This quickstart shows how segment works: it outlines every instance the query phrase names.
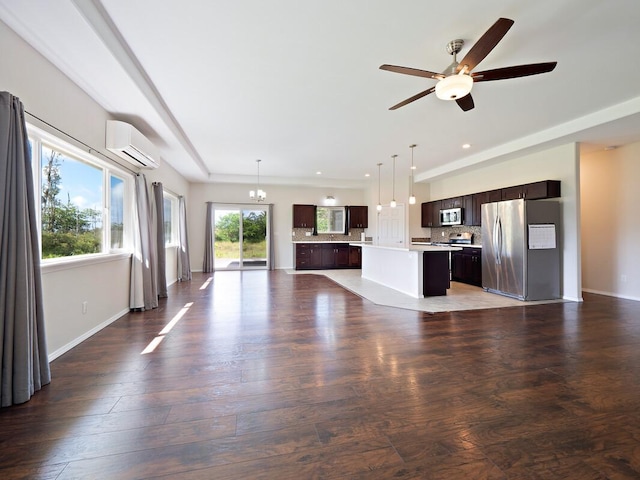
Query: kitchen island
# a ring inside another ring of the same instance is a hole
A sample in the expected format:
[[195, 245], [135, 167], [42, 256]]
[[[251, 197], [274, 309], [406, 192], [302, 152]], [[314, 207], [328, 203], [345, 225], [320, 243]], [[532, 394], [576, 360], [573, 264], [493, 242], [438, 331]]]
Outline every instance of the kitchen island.
[[397, 247], [362, 244], [362, 278], [375, 282], [416, 298], [421, 298], [428, 296], [446, 295], [446, 290], [450, 287], [449, 257], [450, 251], [460, 251], [461, 247], [435, 246], [421, 246]]

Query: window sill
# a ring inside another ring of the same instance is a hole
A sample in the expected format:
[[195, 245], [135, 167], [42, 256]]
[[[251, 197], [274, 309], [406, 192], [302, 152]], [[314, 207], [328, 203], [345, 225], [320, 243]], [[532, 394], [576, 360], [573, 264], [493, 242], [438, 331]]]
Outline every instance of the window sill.
[[123, 252], [119, 253], [100, 254], [90, 255], [86, 255], [74, 257], [65, 257], [53, 259], [41, 260], [41, 270], [42, 274], [46, 274], [64, 270], [72, 269], [76, 268], [126, 259], [130, 258], [132, 254], [129, 252]]

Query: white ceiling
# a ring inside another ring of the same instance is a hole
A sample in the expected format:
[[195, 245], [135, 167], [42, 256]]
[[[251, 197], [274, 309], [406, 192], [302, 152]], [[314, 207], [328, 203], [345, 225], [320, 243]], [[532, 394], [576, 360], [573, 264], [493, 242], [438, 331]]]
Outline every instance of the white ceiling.
[[[116, 118], [131, 122], [161, 148], [161, 157], [191, 181], [253, 182], [259, 157], [263, 183], [314, 184], [349, 186], [364, 184], [366, 172], [375, 177], [378, 161], [390, 166], [391, 154], [398, 154], [398, 168], [410, 165], [410, 143], [418, 144], [414, 156], [421, 181], [496, 157], [506, 157], [569, 141], [579, 141], [590, 149], [640, 140], [640, 70], [633, 51], [640, 42], [640, 3], [636, 0], [511, 0], [459, 0], [455, 2], [367, 0], [134, 0], [0, 0], [0, 18], [73, 80]], [[448, 41], [460, 37], [466, 42], [459, 59], [500, 16], [516, 20], [513, 28], [475, 70], [558, 60], [555, 71], [537, 76], [476, 84], [472, 90], [476, 108], [468, 112], [430, 95], [393, 112], [387, 108], [433, 85], [435, 81], [378, 70], [383, 62], [441, 72], [452, 60], [445, 48]], [[463, 142], [473, 146], [462, 151]]]

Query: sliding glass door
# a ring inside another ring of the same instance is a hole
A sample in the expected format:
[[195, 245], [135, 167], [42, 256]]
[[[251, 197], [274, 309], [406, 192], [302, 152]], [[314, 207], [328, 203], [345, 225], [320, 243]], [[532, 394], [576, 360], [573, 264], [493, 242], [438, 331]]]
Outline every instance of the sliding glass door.
[[268, 212], [267, 207], [247, 206], [237, 206], [222, 205], [214, 207], [214, 249], [215, 259], [214, 268], [218, 270], [229, 269], [233, 270], [244, 269], [266, 269], [268, 265], [268, 253], [267, 218]]

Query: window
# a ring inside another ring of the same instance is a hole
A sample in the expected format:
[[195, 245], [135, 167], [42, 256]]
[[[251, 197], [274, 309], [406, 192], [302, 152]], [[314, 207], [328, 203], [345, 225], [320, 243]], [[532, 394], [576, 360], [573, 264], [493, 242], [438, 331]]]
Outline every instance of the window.
[[346, 216], [344, 207], [322, 207], [318, 206], [316, 210], [316, 221], [317, 233], [340, 234], [345, 234], [345, 224]]
[[111, 175], [110, 180], [110, 202], [109, 206], [110, 216], [111, 242], [111, 249], [120, 249], [124, 248], [124, 193], [125, 181], [117, 176]]
[[178, 245], [178, 230], [179, 226], [178, 213], [178, 198], [165, 190], [163, 193], [164, 221], [164, 236], [165, 246], [174, 245]]
[[29, 126], [28, 131], [32, 155], [35, 189], [40, 192], [40, 207], [39, 211], [42, 258], [47, 259], [104, 253], [125, 248], [128, 231], [127, 225], [128, 215], [125, 209], [125, 202], [129, 198], [127, 190], [131, 184], [130, 175], [69, 144], [38, 129]]

